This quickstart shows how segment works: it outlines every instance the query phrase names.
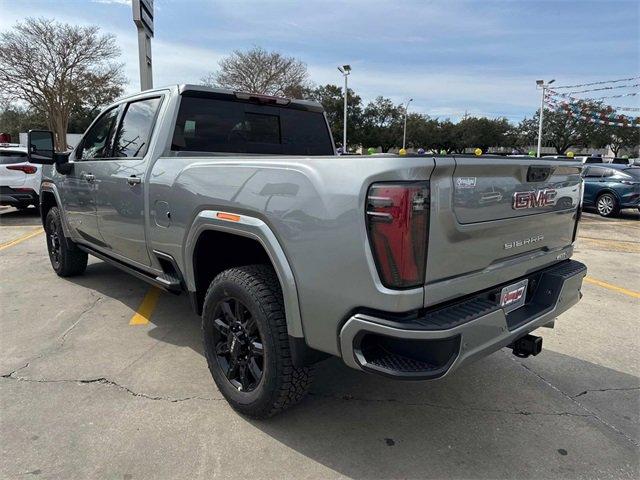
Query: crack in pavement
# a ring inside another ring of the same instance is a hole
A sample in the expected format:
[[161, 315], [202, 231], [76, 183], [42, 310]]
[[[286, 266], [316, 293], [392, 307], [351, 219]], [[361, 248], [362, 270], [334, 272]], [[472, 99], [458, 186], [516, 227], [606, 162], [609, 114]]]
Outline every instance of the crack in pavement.
[[589, 389], [581, 392], [581, 393], [571, 396], [572, 399], [591, 393], [596, 392], [622, 391], [633, 391], [640, 390], [640, 387], [629, 387], [625, 388], [615, 388], [593, 389]]
[[581, 395], [572, 396], [560, 389], [531, 368], [524, 364], [510, 357], [509, 358], [524, 369], [538, 378], [544, 383], [581, 408], [590, 414], [591, 416], [604, 425], [617, 433], [636, 447], [640, 447], [640, 445], [636, 440], [602, 418], [596, 413], [575, 399], [576, 397]]
[[541, 412], [522, 410], [509, 410], [475, 407], [466, 405], [459, 407], [428, 402], [410, 402], [394, 399], [381, 399], [354, 397], [348, 394], [342, 396], [310, 392], [309, 395], [323, 398], [340, 400], [345, 401], [354, 401], [366, 403], [397, 403], [403, 406], [423, 406], [458, 412], [471, 412], [492, 413], [513, 415], [532, 416], [564, 416], [587, 417], [594, 416], [591, 414], [584, 414], [569, 412]]
[[94, 384], [104, 385], [114, 387], [135, 397], [139, 397], [156, 401], [165, 401], [175, 403], [192, 400], [213, 401], [222, 401], [224, 398], [214, 398], [195, 396], [176, 398], [157, 396], [153, 396], [145, 393], [137, 392], [112, 380], [102, 377], [87, 379], [58, 379], [54, 380], [42, 379], [32, 379], [24, 377], [14, 376], [15, 371], [1, 376], [0, 378], [32, 383], [72, 383], [81, 385]]
[[[25, 365], [14, 370], [6, 374], [1, 374], [0, 378], [9, 378], [19, 371], [28, 367], [35, 361], [57, 352], [64, 347], [67, 337], [83, 319], [86, 314], [96, 307], [98, 303], [105, 298], [102, 296], [98, 296], [89, 306], [79, 313], [78, 317], [75, 322], [58, 337], [59, 343], [50, 347], [26, 361]], [[95, 296], [92, 291], [91, 295]]]
[[[60, 348], [64, 346], [67, 337], [82, 320], [84, 316], [96, 307], [100, 301], [105, 298], [101, 296], [97, 296], [92, 303], [79, 314], [75, 322], [69, 327], [65, 330], [59, 338], [61, 342], [58, 348]], [[92, 291], [91, 293], [92, 297], [94, 295]]]

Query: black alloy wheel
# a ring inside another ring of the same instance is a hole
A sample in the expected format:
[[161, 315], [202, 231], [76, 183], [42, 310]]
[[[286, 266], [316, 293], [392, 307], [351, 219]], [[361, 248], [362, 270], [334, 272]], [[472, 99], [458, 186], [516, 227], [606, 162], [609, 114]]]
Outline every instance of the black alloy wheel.
[[238, 391], [245, 392], [253, 391], [258, 385], [263, 377], [264, 361], [264, 349], [261, 335], [257, 324], [248, 308], [238, 299], [233, 297], [229, 297], [222, 300], [216, 305], [214, 316], [214, 327], [213, 332], [216, 357], [218, 364], [228, 380]]
[[59, 229], [59, 226], [54, 218], [50, 218], [47, 224], [47, 245], [50, 258], [54, 270], [58, 270], [60, 267], [62, 255], [62, 246]]

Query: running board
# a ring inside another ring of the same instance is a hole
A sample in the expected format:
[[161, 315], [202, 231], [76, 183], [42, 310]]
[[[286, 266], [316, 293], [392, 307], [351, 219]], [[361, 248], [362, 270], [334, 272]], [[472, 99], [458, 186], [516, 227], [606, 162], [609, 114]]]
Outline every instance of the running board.
[[100, 252], [92, 248], [82, 244], [77, 244], [78, 248], [79, 248], [87, 253], [100, 259], [140, 279], [165, 291], [176, 294], [180, 294], [182, 291], [181, 280], [169, 274], [164, 273], [158, 276], [154, 276], [134, 267], [128, 265], [106, 254]]

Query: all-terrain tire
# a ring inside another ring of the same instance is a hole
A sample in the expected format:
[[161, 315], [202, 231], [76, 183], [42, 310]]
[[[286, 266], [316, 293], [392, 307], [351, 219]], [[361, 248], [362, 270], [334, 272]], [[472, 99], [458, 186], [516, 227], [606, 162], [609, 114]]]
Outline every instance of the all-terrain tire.
[[86, 270], [88, 259], [88, 254], [78, 248], [76, 244], [64, 236], [61, 215], [58, 207], [52, 207], [47, 214], [45, 222], [45, 229], [47, 245], [50, 260], [53, 268], [57, 275], [61, 277], [68, 277], [82, 274]]
[[[214, 278], [209, 287], [204, 300], [202, 323], [204, 349], [209, 369], [219, 390], [233, 408], [240, 413], [255, 418], [268, 418], [290, 407], [300, 401], [306, 394], [311, 384], [313, 374], [312, 367], [296, 368], [292, 363], [282, 293], [278, 279], [273, 269], [266, 265], [249, 265], [226, 270]], [[220, 326], [216, 327], [216, 317], [221, 315], [221, 305], [230, 301], [239, 302], [245, 310], [245, 315], [255, 320], [254, 331], [256, 325], [263, 348], [261, 365], [262, 369], [260, 380], [255, 382], [251, 390], [243, 391], [238, 382], [234, 385], [228, 376], [230, 372], [226, 359], [220, 356], [220, 348], [226, 348], [220, 338]]]

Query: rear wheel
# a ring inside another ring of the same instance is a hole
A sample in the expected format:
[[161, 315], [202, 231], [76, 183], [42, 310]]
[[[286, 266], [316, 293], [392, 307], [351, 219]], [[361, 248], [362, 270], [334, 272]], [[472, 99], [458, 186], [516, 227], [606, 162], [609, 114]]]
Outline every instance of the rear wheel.
[[85, 271], [88, 259], [88, 255], [77, 247], [75, 243], [65, 238], [62, 226], [62, 221], [58, 207], [52, 207], [48, 212], [46, 217], [45, 226], [46, 238], [50, 261], [54, 270], [58, 276], [65, 277], [73, 276], [81, 274]]
[[599, 196], [596, 202], [596, 207], [599, 214], [604, 217], [611, 217], [617, 215], [619, 211], [619, 205], [617, 199], [613, 194], [609, 193], [604, 193]]
[[296, 368], [292, 364], [281, 290], [277, 277], [272, 268], [264, 265], [252, 265], [225, 270], [212, 281], [205, 298], [202, 320], [205, 353], [210, 371], [219, 390], [234, 409], [243, 414], [257, 418], [269, 417], [293, 405], [303, 398], [311, 384], [312, 372], [310, 368]]

